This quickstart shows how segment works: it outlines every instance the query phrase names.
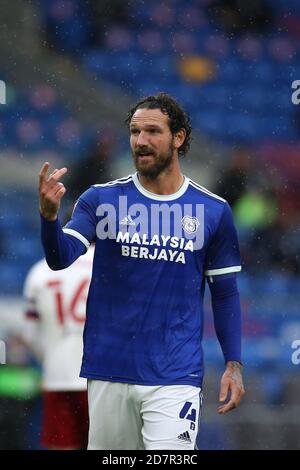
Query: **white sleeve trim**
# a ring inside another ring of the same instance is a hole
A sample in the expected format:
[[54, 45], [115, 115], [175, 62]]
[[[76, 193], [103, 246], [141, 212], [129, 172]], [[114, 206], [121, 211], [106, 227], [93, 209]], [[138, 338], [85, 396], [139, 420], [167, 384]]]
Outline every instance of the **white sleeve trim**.
[[78, 232], [72, 229], [67, 228], [63, 228], [63, 232], [69, 235], [73, 236], [82, 242], [85, 246], [88, 251], [89, 245], [90, 247], [90, 242], [82, 235]]
[[228, 267], [224, 268], [214, 269], [205, 271], [205, 276], [211, 276], [224, 274], [241, 271], [241, 266], [231, 266], [233, 267]]

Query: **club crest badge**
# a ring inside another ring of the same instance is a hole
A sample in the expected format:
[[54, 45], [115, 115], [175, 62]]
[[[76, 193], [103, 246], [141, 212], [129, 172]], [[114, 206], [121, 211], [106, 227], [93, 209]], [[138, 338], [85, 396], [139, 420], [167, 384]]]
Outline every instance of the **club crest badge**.
[[184, 231], [188, 233], [188, 234], [192, 234], [196, 232], [200, 224], [198, 219], [195, 217], [188, 216], [184, 216], [182, 220], [182, 224]]

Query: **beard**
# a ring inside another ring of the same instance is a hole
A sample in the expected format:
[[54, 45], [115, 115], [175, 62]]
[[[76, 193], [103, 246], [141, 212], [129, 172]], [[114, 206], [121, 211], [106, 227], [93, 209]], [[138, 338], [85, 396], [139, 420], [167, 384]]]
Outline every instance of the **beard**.
[[[132, 151], [132, 153], [136, 169], [140, 174], [146, 178], [153, 180], [155, 179], [170, 166], [173, 160], [173, 156], [174, 150], [173, 142], [171, 142], [167, 151], [163, 153], [158, 154], [149, 148], [147, 147], [142, 147], [136, 151]], [[139, 155], [151, 155], [152, 157], [150, 161], [142, 161]]]

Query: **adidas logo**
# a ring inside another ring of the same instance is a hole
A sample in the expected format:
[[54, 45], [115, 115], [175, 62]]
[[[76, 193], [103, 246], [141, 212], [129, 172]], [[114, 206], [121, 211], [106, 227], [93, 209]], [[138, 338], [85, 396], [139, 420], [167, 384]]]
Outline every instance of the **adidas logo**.
[[191, 439], [188, 431], [187, 431], [183, 433], [178, 436], [178, 439], [188, 442], [191, 442]]
[[125, 217], [120, 221], [119, 225], [129, 225], [133, 226], [131, 225], [136, 225], [134, 221], [133, 221], [131, 216], [129, 215]]

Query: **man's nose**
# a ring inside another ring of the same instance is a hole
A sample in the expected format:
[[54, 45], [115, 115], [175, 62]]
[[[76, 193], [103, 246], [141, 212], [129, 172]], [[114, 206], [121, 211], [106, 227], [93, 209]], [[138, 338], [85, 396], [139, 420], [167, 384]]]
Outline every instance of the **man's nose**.
[[138, 136], [137, 142], [136, 142], [138, 146], [145, 146], [149, 143], [148, 142], [147, 136], [145, 132], [141, 131]]

